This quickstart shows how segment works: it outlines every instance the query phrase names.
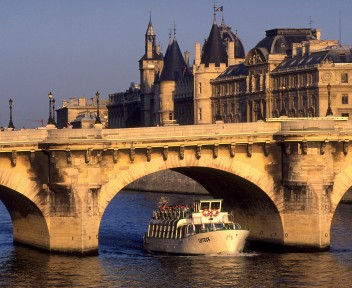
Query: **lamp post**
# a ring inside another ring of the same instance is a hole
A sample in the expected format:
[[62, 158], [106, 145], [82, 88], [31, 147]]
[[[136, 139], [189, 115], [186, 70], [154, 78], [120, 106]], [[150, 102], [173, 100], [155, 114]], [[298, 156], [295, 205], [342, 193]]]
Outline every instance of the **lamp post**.
[[52, 125], [53, 123], [56, 127], [55, 116], [55, 100], [53, 97], [52, 102]]
[[326, 116], [332, 116], [333, 114], [331, 107], [331, 98], [330, 94], [331, 90], [331, 86], [329, 82], [327, 86], [328, 94], [328, 106], [326, 114]]
[[51, 92], [50, 91], [48, 95], [49, 101], [49, 116], [47, 124], [53, 124], [52, 111], [52, 102], [53, 96]]
[[95, 124], [101, 124], [99, 109], [99, 99], [100, 95], [99, 92], [96, 92], [96, 96], [97, 108], [97, 114]]
[[282, 108], [280, 112], [280, 116], [287, 116], [286, 106], [285, 97], [286, 88], [283, 84], [280, 88], [281, 95], [282, 101]]
[[10, 129], [15, 129], [15, 127], [12, 120], [12, 108], [13, 100], [11, 99], [9, 99], [9, 105], [10, 113], [10, 117], [8, 127]]

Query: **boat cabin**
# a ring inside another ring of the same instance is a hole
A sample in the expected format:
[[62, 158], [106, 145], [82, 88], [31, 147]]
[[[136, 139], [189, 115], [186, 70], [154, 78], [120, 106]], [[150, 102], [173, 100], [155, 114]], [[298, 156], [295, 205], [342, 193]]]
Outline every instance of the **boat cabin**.
[[206, 210], [218, 210], [220, 213], [222, 210], [222, 205], [223, 199], [210, 199], [206, 200], [194, 201], [194, 211], [197, 212], [201, 212], [201, 213]]

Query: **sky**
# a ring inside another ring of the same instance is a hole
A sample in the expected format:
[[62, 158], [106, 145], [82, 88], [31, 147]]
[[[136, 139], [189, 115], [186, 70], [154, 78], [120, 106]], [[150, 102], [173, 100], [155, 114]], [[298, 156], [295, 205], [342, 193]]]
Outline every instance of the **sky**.
[[[187, 50], [192, 54], [189, 62], [193, 62], [195, 42], [203, 43], [209, 34], [213, 19], [214, 0], [32, 0], [0, 0], [0, 126], [7, 126], [9, 121], [9, 99], [13, 99], [13, 121], [17, 129], [40, 126], [42, 118], [46, 124], [49, 114], [48, 92], [52, 92], [56, 101], [55, 108], [59, 108], [65, 99], [81, 97], [93, 98], [98, 90], [102, 99], [107, 99], [110, 93], [126, 91], [132, 82], [139, 83], [138, 60], [144, 55], [144, 37], [151, 13], [152, 24], [156, 33], [156, 39], [165, 54], [168, 43], [170, 29], [176, 28], [176, 37], [182, 53]], [[246, 53], [265, 37], [265, 30], [277, 28], [321, 28], [322, 39], [341, 40], [343, 45], [352, 45], [352, 34], [350, 14], [352, 10], [352, 0], [250, 0], [215, 0], [215, 6], [223, 6], [223, 14], [217, 13], [217, 23], [220, 25], [222, 14], [226, 24], [236, 31], [244, 46]]]

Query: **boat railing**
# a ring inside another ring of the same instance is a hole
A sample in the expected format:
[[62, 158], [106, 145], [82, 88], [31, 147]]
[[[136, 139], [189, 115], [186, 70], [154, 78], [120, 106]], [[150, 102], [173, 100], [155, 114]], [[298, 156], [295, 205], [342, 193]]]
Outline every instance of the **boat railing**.
[[153, 219], [183, 219], [190, 218], [192, 214], [191, 210], [188, 208], [159, 208], [158, 210], [154, 211], [153, 212]]
[[238, 223], [233, 223], [233, 226], [234, 230], [241, 230], [242, 228], [240, 224]]

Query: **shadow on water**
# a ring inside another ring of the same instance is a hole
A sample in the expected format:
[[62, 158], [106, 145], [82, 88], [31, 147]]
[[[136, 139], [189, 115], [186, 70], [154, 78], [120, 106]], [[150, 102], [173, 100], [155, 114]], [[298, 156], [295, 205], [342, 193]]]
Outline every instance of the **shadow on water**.
[[142, 237], [146, 229], [151, 213], [159, 204], [184, 203], [193, 201], [192, 196], [163, 194], [143, 193], [123, 191], [114, 198], [103, 217], [99, 235], [100, 243], [98, 257], [82, 257], [54, 255], [18, 246], [12, 245], [12, 224], [6, 210], [0, 204], [0, 273], [1, 277], [0, 286], [9, 287], [169, 287], [202, 287], [206, 286], [219, 287], [346, 287], [352, 280], [351, 272], [352, 266], [351, 219], [352, 205], [340, 204], [333, 220], [331, 232], [331, 251], [319, 253], [246, 253], [236, 256], [181, 256], [151, 255], [142, 250]]

